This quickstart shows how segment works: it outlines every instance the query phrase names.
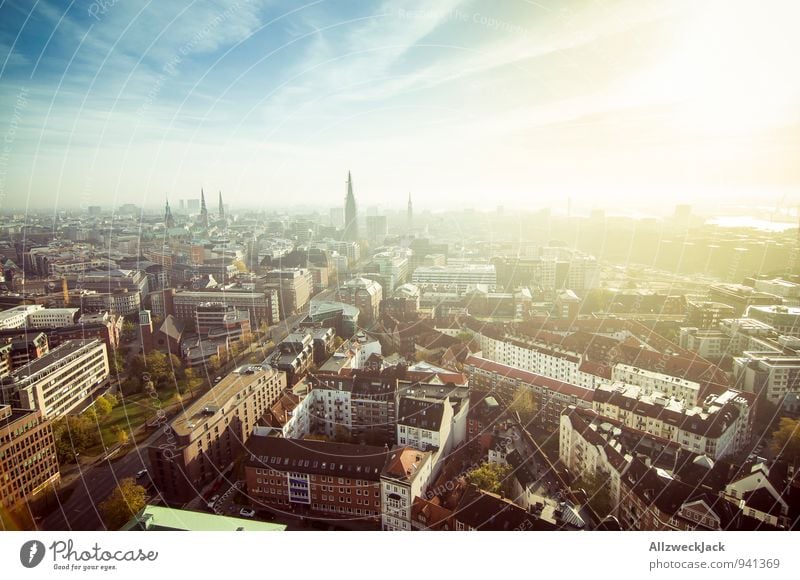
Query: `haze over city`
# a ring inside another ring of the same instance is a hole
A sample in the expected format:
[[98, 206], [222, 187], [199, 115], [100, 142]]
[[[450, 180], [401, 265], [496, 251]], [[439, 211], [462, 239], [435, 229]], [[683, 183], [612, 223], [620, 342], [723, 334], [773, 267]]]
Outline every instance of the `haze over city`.
[[337, 205], [343, 197], [346, 171], [352, 168], [364, 204], [401, 209], [410, 190], [420, 210], [443, 208], [455, 202], [475, 207], [565, 208], [569, 197], [575, 209], [601, 207], [665, 214], [678, 202], [740, 215], [758, 199], [758, 215], [785, 214], [800, 202], [796, 151], [800, 134], [800, 78], [795, 72], [800, 37], [793, 33], [800, 6], [790, 1], [751, 2], [631, 1], [603, 2], [523, 1], [363, 2], [316, 1], [288, 7], [266, 1], [153, 3], [121, 2], [25, 3], [10, 1], [0, 3], [0, 101], [5, 139], [0, 164], [2, 208], [54, 209], [129, 202], [159, 208], [166, 199], [197, 197], [200, 188], [223, 191], [232, 206]]

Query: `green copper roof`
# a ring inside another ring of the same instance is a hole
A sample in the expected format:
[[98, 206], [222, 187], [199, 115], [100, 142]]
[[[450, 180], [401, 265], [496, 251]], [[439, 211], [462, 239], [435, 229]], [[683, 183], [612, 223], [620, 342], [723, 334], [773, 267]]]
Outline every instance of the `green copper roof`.
[[286, 529], [286, 525], [258, 521], [249, 519], [224, 516], [200, 512], [169, 508], [160, 506], [147, 505], [140, 512], [121, 529], [127, 531], [140, 529], [150, 531], [281, 531]]

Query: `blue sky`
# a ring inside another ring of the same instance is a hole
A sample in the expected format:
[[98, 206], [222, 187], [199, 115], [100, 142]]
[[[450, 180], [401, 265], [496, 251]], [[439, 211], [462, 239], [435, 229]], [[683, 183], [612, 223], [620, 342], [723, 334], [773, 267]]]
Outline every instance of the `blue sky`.
[[410, 190], [419, 207], [518, 205], [529, 207], [560, 205], [568, 195], [576, 206], [628, 205], [647, 209], [686, 201], [713, 204], [751, 200], [788, 207], [797, 204], [800, 87], [793, 62], [800, 46], [791, 24], [798, 21], [798, 2], [695, 2], [680, 0], [557, 1], [553, 0], [364, 2], [348, 1], [285, 2], [253, 0], [178, 2], [0, 0], [0, 208], [61, 207], [132, 202], [151, 206], [221, 188], [230, 204], [273, 207], [295, 203], [328, 207], [342, 200], [347, 169], [352, 170], [360, 204], [402, 207]]

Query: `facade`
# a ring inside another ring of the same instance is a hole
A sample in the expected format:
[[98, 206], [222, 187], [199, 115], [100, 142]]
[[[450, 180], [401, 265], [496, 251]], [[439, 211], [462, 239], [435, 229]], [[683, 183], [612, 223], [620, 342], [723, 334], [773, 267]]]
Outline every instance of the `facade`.
[[380, 312], [380, 305], [383, 295], [381, 286], [378, 282], [364, 278], [354, 278], [346, 282], [340, 286], [336, 294], [336, 299], [343, 303], [352, 305], [359, 309], [361, 316], [362, 324], [370, 324], [378, 319]]
[[620, 363], [612, 368], [612, 381], [638, 386], [643, 389], [643, 394], [659, 393], [668, 397], [674, 397], [689, 405], [698, 405], [701, 387], [700, 383], [685, 379]]
[[314, 288], [313, 274], [308, 268], [292, 268], [291, 269], [275, 270], [268, 272], [266, 276], [266, 287], [278, 291], [280, 298], [280, 308], [283, 318], [287, 317], [304, 309], [313, 294]]
[[29, 411], [13, 409], [8, 405], [0, 405], [0, 471], [3, 475], [0, 479], [0, 508], [12, 510], [33, 500], [40, 491], [59, 485], [60, 475], [51, 423], [44, 419], [38, 410]]
[[756, 352], [746, 351], [739, 357], [734, 357], [733, 372], [736, 387], [764, 398], [770, 403], [777, 405], [782, 404], [787, 395], [800, 393], [800, 355], [794, 354], [785, 354], [774, 352]]
[[177, 291], [172, 298], [174, 316], [188, 323], [196, 321], [197, 315], [197, 309], [201, 304], [214, 303], [220, 303], [238, 310], [247, 311], [249, 315], [251, 326], [256, 326], [263, 322], [271, 325], [275, 322], [272, 318], [272, 305], [268, 294], [261, 292], [253, 292], [231, 290], [227, 291]]
[[27, 320], [28, 326], [34, 328], [67, 326], [76, 324], [78, 320], [80, 309], [76, 308], [47, 308], [34, 311], [29, 314]]
[[381, 519], [381, 476], [390, 452], [383, 447], [337, 443], [322, 441], [285, 439], [281, 437], [252, 436], [247, 446], [249, 457], [245, 464], [246, 488], [254, 508], [270, 507], [282, 510], [291, 510], [295, 513], [330, 518], [345, 518], [378, 525]]
[[276, 403], [286, 386], [285, 374], [272, 368], [255, 365], [241, 367], [228, 375], [169, 424], [161, 437], [151, 444], [148, 450], [151, 477], [157, 488], [169, 502], [182, 503], [194, 499], [203, 488], [229, 467], [236, 458], [240, 456], [249, 437], [259, 420]]
[[410, 447], [399, 446], [392, 449], [381, 474], [381, 494], [382, 516], [381, 528], [385, 531], [409, 531], [413, 528], [412, 511], [413, 504], [416, 498], [424, 497], [425, 492], [433, 477], [434, 461], [432, 454]]
[[598, 387], [593, 394], [593, 408], [598, 414], [616, 420], [629, 427], [676, 443], [689, 451], [708, 456], [715, 460], [742, 451], [750, 441], [755, 412], [753, 404], [755, 397], [731, 389], [720, 395], [709, 395], [700, 406], [685, 405], [679, 400], [658, 394], [643, 395], [640, 388], [617, 383]]
[[417, 267], [412, 273], [412, 283], [419, 286], [453, 287], [464, 292], [470, 285], [483, 284], [488, 286], [490, 291], [494, 291], [497, 281], [497, 277], [494, 265], [480, 264], [467, 264], [462, 265], [432, 266], [428, 267], [424, 266]]
[[464, 369], [469, 377], [471, 386], [474, 390], [486, 393], [495, 393], [508, 404], [517, 397], [520, 389], [524, 389], [533, 395], [536, 408], [536, 421], [540, 426], [551, 429], [558, 426], [561, 412], [570, 405], [586, 408], [590, 408], [592, 403], [592, 390], [577, 385], [498, 363], [470, 354], [464, 364]]
[[0, 312], [0, 329], [9, 329], [18, 328], [26, 325], [27, 321], [29, 315], [45, 308], [40, 304], [36, 304], [34, 305], [24, 305], [16, 306]]
[[726, 356], [730, 354], [732, 340], [729, 334], [720, 330], [701, 330], [695, 327], [682, 327], [680, 330], [680, 336], [679, 343], [681, 347], [696, 353], [705, 359], [711, 361], [719, 361]]
[[453, 419], [453, 409], [448, 399], [443, 401], [424, 398], [402, 396], [399, 400], [397, 415], [397, 440], [400, 445], [407, 445], [416, 449], [439, 451], [447, 451], [451, 443], [451, 434]]
[[745, 317], [763, 322], [773, 327], [779, 334], [796, 337], [800, 337], [800, 307], [790, 306], [771, 305], [769, 306], [749, 306], [746, 311]]
[[0, 387], [5, 402], [17, 408], [31, 411], [39, 410], [44, 418], [56, 419], [65, 415], [87, 402], [96, 391], [106, 385], [109, 377], [109, 365], [106, 345], [101, 340], [68, 340], [41, 357], [14, 371], [7, 377], [0, 380]]

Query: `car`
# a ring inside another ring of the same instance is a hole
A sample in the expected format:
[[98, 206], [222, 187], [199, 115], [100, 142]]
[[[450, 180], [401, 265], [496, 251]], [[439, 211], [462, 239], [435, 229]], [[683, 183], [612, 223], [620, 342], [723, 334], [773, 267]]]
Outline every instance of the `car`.
[[255, 510], [247, 508], [242, 508], [239, 512], [239, 516], [247, 518], [251, 518], [255, 516]]
[[141, 470], [136, 473], [136, 478], [139, 479], [143, 478], [144, 477], [148, 474], [148, 468], [147, 470], [146, 468]]
[[214, 380], [215, 383], [219, 383], [222, 379], [222, 377], [220, 376], [216, 376]]
[[207, 504], [209, 509], [213, 509], [216, 503], [219, 498], [219, 494], [212, 496], [209, 500]]

